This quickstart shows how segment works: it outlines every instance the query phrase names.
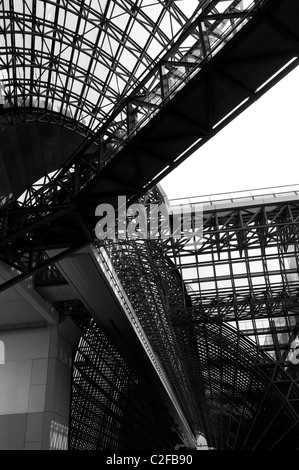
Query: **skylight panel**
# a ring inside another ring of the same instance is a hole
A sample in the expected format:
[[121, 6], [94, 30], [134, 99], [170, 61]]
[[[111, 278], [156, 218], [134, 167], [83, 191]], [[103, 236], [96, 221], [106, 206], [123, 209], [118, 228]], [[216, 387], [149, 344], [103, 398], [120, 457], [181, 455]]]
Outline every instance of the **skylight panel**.
[[141, 6], [142, 11], [151, 19], [153, 23], [157, 22], [157, 21], [163, 10], [163, 7], [160, 2], [156, 2], [152, 0], [143, 0]]

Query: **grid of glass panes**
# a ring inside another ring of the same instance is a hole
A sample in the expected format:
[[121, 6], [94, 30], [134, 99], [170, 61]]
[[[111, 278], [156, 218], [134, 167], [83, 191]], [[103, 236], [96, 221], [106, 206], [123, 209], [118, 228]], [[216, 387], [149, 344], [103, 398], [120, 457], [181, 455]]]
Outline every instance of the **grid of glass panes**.
[[201, 2], [194, 0], [187, 2], [170, 2], [166, 8], [163, 0], [154, 2], [143, 0], [138, 2], [128, 1], [95, 0], [59, 2], [38, 0], [3, 0], [0, 5], [0, 92], [1, 104], [7, 107], [14, 105], [40, 108], [60, 113], [92, 128], [102, 121], [125, 93], [151, 66], [158, 55], [165, 52], [174, 39], [186, 24], [201, 8]]
[[[211, 243], [211, 248], [202, 252], [196, 248], [177, 251], [171, 258], [180, 271], [189, 295], [192, 299], [194, 305], [202, 305], [210, 314], [219, 315], [232, 326], [237, 328], [275, 359], [283, 361], [287, 353], [291, 341], [293, 328], [297, 323], [298, 309], [293, 308], [279, 310], [279, 307], [269, 313], [267, 299], [280, 296], [283, 291], [287, 293], [297, 292], [299, 286], [298, 245], [289, 245], [287, 250], [275, 240], [264, 248], [259, 247], [255, 244], [253, 248], [247, 248], [242, 250], [227, 248], [223, 248], [219, 251]], [[252, 309], [248, 300], [251, 295], [258, 301], [259, 308]], [[214, 308], [210, 307], [214, 301]]]

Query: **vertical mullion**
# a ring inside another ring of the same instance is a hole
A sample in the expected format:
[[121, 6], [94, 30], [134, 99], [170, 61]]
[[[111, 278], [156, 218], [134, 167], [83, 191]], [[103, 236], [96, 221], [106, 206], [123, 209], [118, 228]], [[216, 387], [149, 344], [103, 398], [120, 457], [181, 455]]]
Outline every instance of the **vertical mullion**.
[[[33, 92], [34, 76], [36, 59], [35, 54], [35, 39], [36, 17], [36, 0], [32, 0], [32, 20], [31, 18], [32, 24], [31, 45], [31, 56], [30, 77], [30, 107], [34, 106], [33, 105]], [[24, 36], [24, 38], [24, 50], [25, 48], [26, 41]], [[24, 72], [24, 81], [25, 79], [25, 70]], [[25, 58], [25, 50], [23, 53]], [[25, 10], [25, 2], [24, 4], [24, 10]], [[24, 17], [25, 15], [25, 11], [24, 12], [23, 10]], [[24, 97], [24, 100], [26, 100], [26, 97]], [[38, 98], [40, 101], [40, 96]], [[24, 104], [25, 106], [25, 101]]]
[[14, 18], [14, 9], [13, 0], [9, 0], [10, 11], [12, 16], [11, 15], [10, 21], [11, 19], [11, 47], [12, 53], [11, 51], [12, 57], [12, 86], [13, 90], [11, 90], [11, 95], [14, 95], [14, 106], [17, 106], [17, 91], [18, 87], [17, 86], [16, 55], [15, 37]]
[[[53, 22], [53, 35], [50, 54], [49, 61], [51, 65], [51, 67], [49, 67], [49, 73], [47, 86], [47, 90], [51, 89], [52, 83], [52, 77], [54, 74], [55, 67], [53, 61], [55, 61], [55, 49], [57, 33], [57, 29], [59, 13], [60, 6], [61, 0], [57, 0], [56, 4], [54, 17]], [[56, 110], [54, 109], [54, 104], [55, 98], [53, 97], [52, 110]], [[46, 14], [46, 5], [45, 3], [44, 15], [47, 15]], [[56, 75], [56, 80], [54, 86], [56, 86], [57, 81], [57, 77]], [[45, 20], [45, 16], [44, 17]]]

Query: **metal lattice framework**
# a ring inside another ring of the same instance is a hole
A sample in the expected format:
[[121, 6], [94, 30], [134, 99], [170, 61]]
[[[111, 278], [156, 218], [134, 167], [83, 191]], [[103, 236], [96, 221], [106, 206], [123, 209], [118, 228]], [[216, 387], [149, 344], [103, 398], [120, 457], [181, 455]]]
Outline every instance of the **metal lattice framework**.
[[[0, 5], [0, 125], [4, 132], [20, 123], [52, 123], [87, 137], [53, 174], [40, 174], [42, 180], [32, 181], [24, 194], [2, 192], [0, 219], [0, 260], [12, 266], [12, 278], [1, 286], [3, 290], [94, 240], [94, 208], [103, 200], [114, 203], [117, 194], [128, 194], [131, 201], [135, 200], [193, 150], [204, 143], [297, 65], [299, 53], [298, 6], [290, 0], [178, 1], [89, 1], [1, 0]], [[297, 266], [287, 266], [297, 259], [297, 238], [298, 208], [295, 202], [206, 212], [203, 244], [190, 247], [186, 240], [157, 243], [122, 242], [109, 247], [112, 259], [145, 331], [163, 364], [195, 432], [204, 431], [210, 446], [218, 448], [269, 448], [298, 447], [298, 386], [286, 368], [298, 371], [287, 363], [285, 351], [295, 332], [297, 300]], [[82, 354], [94, 355], [91, 347], [82, 343]], [[84, 362], [78, 383], [89, 368]], [[276, 362], [265, 350], [275, 354]], [[90, 377], [79, 385], [85, 387]], [[280, 334], [287, 335], [282, 343]]]
[[[272, 81], [270, 86], [297, 65], [296, 53], [297, 37], [271, 11], [271, 7], [278, 9], [277, 2], [234, 0], [224, 3], [220, 1], [182, 2], [155, 3], [155, 12], [159, 11], [154, 26], [151, 17], [146, 15], [149, 4], [145, 2], [107, 2], [105, 11], [99, 9], [96, 17], [93, 8], [99, 2], [57, 2], [25, 2], [21, 10], [12, 2], [2, 2], [4, 17], [11, 19], [2, 26], [5, 45], [5, 56], [2, 79], [4, 90], [3, 115], [18, 114], [29, 98], [31, 120], [43, 108], [47, 120], [53, 114], [55, 123], [60, 112], [62, 125], [65, 118], [81, 124], [90, 110], [90, 101], [96, 109], [100, 103], [99, 123], [91, 138], [83, 142], [60, 169], [29, 188], [23, 196], [16, 201], [16, 195], [2, 194], [1, 229], [3, 259], [18, 271], [6, 288], [58, 258], [49, 258], [46, 248], [64, 248], [61, 256], [93, 240], [94, 221], [93, 207], [111, 191], [111, 181], [119, 186], [113, 192], [126, 192], [132, 199], [145, 192], [145, 188], [154, 184], [153, 178], [164, 168], [170, 168], [168, 156], [158, 153], [156, 148], [144, 150], [144, 138], [128, 156], [133, 173], [124, 181], [117, 163], [111, 164], [157, 116], [163, 113], [190, 83], [203, 72], [204, 81], [210, 82], [208, 75], [215, 74], [215, 83], [219, 80], [229, 95], [231, 88], [236, 97], [223, 109], [213, 111], [219, 100], [216, 93], [207, 92], [204, 82], [204, 96], [208, 97], [208, 103], [203, 102], [204, 118], [203, 124], [194, 121], [181, 107], [169, 111], [175, 126], [182, 126], [186, 135], [174, 150], [183, 153], [190, 144], [199, 139], [201, 145], [268, 89], [268, 85], [253, 89], [247, 84], [240, 84], [237, 78], [227, 76], [222, 67], [211, 65], [237, 35], [253, 23], [257, 29], [262, 19], [266, 32], [277, 36], [278, 46], [282, 41], [287, 45], [275, 60], [275, 69], [286, 68]], [[97, 95], [93, 95], [93, 85], [99, 78], [86, 82], [86, 74], [82, 79], [81, 60], [88, 60], [87, 70], [92, 74], [97, 63], [105, 78]], [[122, 64], [126, 54], [134, 56], [136, 51], [131, 39], [140, 28], [148, 34], [146, 42], [138, 50], [139, 56]], [[96, 46], [103, 54], [90, 55], [88, 28], [99, 31], [99, 41]], [[142, 162], [147, 165], [150, 158], [150, 174], [145, 180], [134, 155], [141, 150]], [[45, 90], [55, 85], [59, 88], [51, 100], [46, 92], [46, 108], [40, 105]], [[266, 50], [265, 55], [269, 61], [269, 69], [261, 79], [261, 83], [274, 72], [271, 51]], [[127, 21], [122, 37], [117, 37], [119, 23]], [[65, 53], [64, 45], [70, 55], [69, 70], [64, 67]], [[152, 141], [163, 149], [165, 138], [155, 137]], [[33, 35], [30, 48], [25, 48], [31, 35]], [[241, 58], [236, 60], [243, 75]], [[92, 99], [85, 96], [89, 85]], [[70, 44], [70, 31], [72, 22], [74, 30]], [[26, 59], [22, 63], [18, 46]], [[16, 95], [10, 103], [7, 93]], [[15, 250], [5, 248], [13, 242]], [[261, 61], [257, 56], [256, 67], [260, 67]], [[91, 116], [87, 128], [93, 128]], [[23, 36], [21, 24], [27, 25]], [[11, 55], [7, 51], [7, 46], [11, 43]], [[30, 70], [32, 81], [26, 82]], [[106, 53], [112, 64], [109, 69]], [[151, 55], [151, 67], [147, 64]], [[210, 70], [205, 77], [206, 66]], [[52, 55], [48, 57], [48, 47]]]
[[[255, 325], [259, 324], [261, 338], [264, 340], [267, 334], [272, 335], [274, 344], [261, 345], [265, 349], [272, 351], [278, 361], [282, 359], [280, 351], [285, 350], [290, 342], [298, 313], [299, 280], [298, 275], [298, 201], [291, 198], [289, 202], [279, 201], [252, 205], [244, 203], [244, 207], [229, 205], [222, 209], [214, 210], [206, 209], [204, 213], [203, 237], [200, 243], [187, 246], [182, 243], [173, 243], [169, 245], [169, 252], [185, 283], [189, 287], [188, 292], [192, 300], [192, 304], [211, 318], [219, 316], [232, 324], [245, 325], [249, 335], [255, 336], [259, 344]], [[288, 332], [288, 337], [281, 341], [281, 331]]]
[[[298, 64], [298, 8], [289, 0], [282, 4], [275, 0], [242, 0], [193, 2], [156, 2], [153, 6], [157, 15], [153, 23], [148, 2], [107, 2], [95, 13], [98, 2], [69, 2], [27, 1], [22, 4], [3, 0], [1, 4], [3, 12], [2, 38], [3, 42], [2, 71], [3, 119], [27, 109], [26, 99], [29, 105], [29, 120], [45, 119], [63, 122], [80, 123], [90, 108], [90, 102], [104, 110], [107, 98], [109, 105], [91, 138], [84, 141], [54, 174], [41, 176], [43, 180], [29, 187], [25, 194], [1, 194], [0, 230], [2, 258], [19, 272], [7, 287], [54, 260], [48, 254], [45, 248], [75, 249], [93, 240], [94, 209], [100, 200], [126, 193], [133, 199], [141, 195], [168, 171], [197, 147], [203, 144]], [[80, 66], [87, 60], [87, 73], [98, 75], [93, 68], [99, 63], [104, 79], [96, 96], [92, 95], [94, 82], [82, 78]], [[126, 61], [125, 73], [123, 63], [126, 53], [135, 56], [131, 38], [141, 29], [147, 40], [140, 48], [134, 62]], [[98, 30], [97, 54], [89, 55], [88, 42], [91, 36]], [[120, 21], [128, 25], [121, 37], [117, 36]], [[182, 134], [171, 135], [169, 125], [180, 128]], [[58, 92], [50, 98], [48, 89], [56, 86]], [[193, 92], [200, 96], [194, 109]], [[66, 72], [64, 62], [69, 53], [69, 67]], [[90, 85], [91, 98], [85, 95]], [[73, 91], [72, 104], [69, 96]], [[116, 99], [115, 88], [120, 97]], [[107, 53], [110, 61], [105, 62]]]
[[1, 101], [3, 109], [21, 108], [24, 115], [27, 110], [42, 109], [56, 121], [58, 114], [62, 123], [65, 117], [71, 117], [78, 125], [82, 124], [90, 131], [103, 121], [118, 102], [140, 79], [141, 75], [150, 67], [157, 56], [168, 48], [181, 29], [200, 11], [202, 2], [190, 1], [188, 5], [174, 1], [166, 2], [93, 0], [83, 1], [59, 1], [27, 0], [23, 2], [2, 0], [0, 4], [0, 28], [1, 36], [0, 59]]
[[[137, 314], [139, 320], [154, 350], [167, 373], [167, 376], [191, 421], [196, 422], [200, 420], [194, 399], [191, 392], [192, 386], [186, 373], [185, 364], [180, 346], [168, 317], [174, 309], [183, 309], [183, 301], [180, 290], [180, 283], [176, 276], [166, 275], [168, 274], [164, 259], [160, 257], [159, 248], [150, 243], [130, 243], [122, 242], [116, 246], [110, 246], [110, 255], [125, 291], [130, 293], [129, 298]], [[168, 298], [167, 293], [170, 288], [178, 294], [173, 298]], [[156, 267], [152, 270], [154, 262]]]
[[[205, 206], [202, 239], [142, 240], [119, 240], [105, 243], [115, 268], [140, 321], [155, 351], [180, 397], [184, 396], [185, 410], [195, 432], [204, 432], [210, 446], [220, 449], [289, 449], [298, 447], [299, 419], [298, 367], [291, 362], [289, 352], [291, 343], [298, 333], [298, 297], [299, 287], [297, 246], [298, 222], [298, 202], [291, 197], [288, 203], [283, 199], [231, 205], [216, 210]], [[150, 204], [156, 196], [161, 203], [161, 194], [154, 191], [144, 201]]]
[[[155, 116], [164, 106], [202, 67], [208, 61], [255, 15], [260, 12], [264, 1], [231, 0], [224, 8], [219, 1], [188, 2], [188, 6], [171, 0], [165, 9], [164, 2], [156, 2], [153, 6], [157, 19], [155, 23], [146, 13], [149, 6], [146, 2], [106, 2], [105, 13], [100, 5], [97, 16], [93, 7], [98, 6], [98, 0], [91, 1], [89, 7], [83, 2], [68, 2], [63, 4], [37, 1], [23, 3], [23, 11], [15, 11], [4, 1], [3, 21], [7, 20], [1, 30], [5, 40], [2, 85], [4, 117], [17, 110], [17, 114], [26, 108], [25, 103], [29, 100], [30, 120], [41, 118], [51, 121], [48, 113], [55, 107], [53, 122], [57, 123], [57, 116], [60, 111], [60, 124], [64, 123], [74, 129], [70, 122], [71, 116], [76, 124], [82, 122], [81, 114], [90, 111], [91, 105], [99, 128], [93, 137], [77, 150], [64, 167], [57, 170], [48, 183], [33, 185], [18, 203], [27, 208], [48, 202], [68, 202], [94, 178], [102, 167], [124, 147], [145, 124]], [[82, 64], [82, 60], [86, 59], [90, 50], [86, 43], [89, 29], [98, 37], [99, 43], [95, 42], [92, 47], [93, 53], [87, 66]], [[20, 43], [21, 34], [24, 42], [18, 49], [12, 47], [11, 56], [7, 54], [7, 42]], [[138, 32], [143, 32], [140, 45], [132, 40]], [[116, 33], [118, 22], [126, 24], [125, 31]], [[100, 149], [92, 155], [91, 145], [95, 140]], [[68, 58], [68, 69], [62, 64], [66, 48]], [[30, 48], [25, 47], [30, 35], [34, 36]], [[26, 25], [28, 38], [22, 32], [21, 24]], [[34, 64], [39, 53], [43, 64]], [[52, 54], [49, 60], [43, 57], [50, 49]], [[153, 54], [151, 47], [154, 42], [158, 54]], [[3, 195], [2, 205], [7, 203], [7, 195]], [[26, 86], [28, 72], [31, 71], [31, 78]], [[140, 70], [147, 73], [143, 77], [136, 72]], [[132, 59], [122, 64], [128, 54]], [[74, 92], [79, 86], [81, 95]], [[91, 71], [98, 68], [94, 77]], [[125, 68], [132, 64], [132, 71]], [[106, 81], [101, 81], [102, 76], [106, 76]], [[38, 31], [34, 35], [34, 25]], [[88, 102], [86, 94], [91, 96]], [[60, 84], [64, 85], [60, 91]]]
[[173, 430], [172, 421], [165, 408], [154, 393], [150, 393], [135, 375], [97, 323], [91, 318], [81, 302], [70, 302], [70, 305], [61, 307], [64, 313], [68, 312], [82, 330], [82, 336], [74, 358], [71, 400], [69, 448], [73, 450], [127, 450], [131, 449], [148, 450], [166, 450], [175, 446], [179, 442], [179, 438]]
[[[210, 446], [221, 449], [256, 448], [279, 448], [279, 441], [283, 438], [281, 445], [296, 448], [298, 441], [299, 423], [298, 408], [299, 390], [291, 378], [278, 363], [272, 361], [253, 344], [225, 323], [220, 321], [220, 313], [216, 319], [203, 314], [202, 310], [192, 307], [191, 297], [182, 291], [181, 282], [176, 277], [168, 259], [163, 256], [163, 248], [153, 242], [149, 245], [131, 241], [109, 247], [111, 256], [131, 302], [146, 333], [156, 353], [172, 381], [179, 396], [185, 393], [184, 407], [195, 432], [204, 432]], [[293, 440], [283, 436], [280, 431], [287, 433], [291, 425]], [[281, 421], [280, 428], [273, 432], [272, 419], [275, 423]], [[174, 350], [176, 355], [175, 364], [170, 360]], [[291, 392], [295, 407], [288, 399]], [[260, 405], [265, 399], [267, 404], [264, 409]], [[178, 366], [182, 369], [181, 375], [177, 375]], [[269, 433], [268, 442], [263, 436]], [[282, 385], [285, 395], [279, 390]], [[184, 387], [186, 383], [188, 387], [188, 393]]]

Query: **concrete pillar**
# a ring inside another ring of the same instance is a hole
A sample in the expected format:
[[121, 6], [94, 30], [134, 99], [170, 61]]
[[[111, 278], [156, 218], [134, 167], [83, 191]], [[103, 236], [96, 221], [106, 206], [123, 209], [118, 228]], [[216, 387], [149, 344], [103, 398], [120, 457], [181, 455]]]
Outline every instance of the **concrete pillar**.
[[0, 354], [0, 450], [10, 450], [33, 449], [38, 450], [67, 449], [70, 402], [72, 354], [73, 348], [80, 335], [71, 321], [68, 318], [63, 326], [54, 325], [43, 328], [6, 331], [0, 331], [0, 340], [2, 347]]

